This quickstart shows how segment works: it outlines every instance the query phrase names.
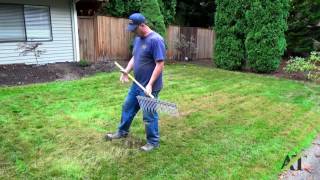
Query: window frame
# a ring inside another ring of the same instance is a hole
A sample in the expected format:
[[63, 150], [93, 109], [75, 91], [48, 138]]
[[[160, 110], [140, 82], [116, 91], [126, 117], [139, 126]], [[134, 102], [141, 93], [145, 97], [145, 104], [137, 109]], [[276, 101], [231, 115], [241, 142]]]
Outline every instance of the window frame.
[[[0, 39], [0, 43], [20, 42], [49, 42], [53, 41], [52, 23], [51, 12], [51, 7], [48, 5], [41, 5], [29, 4], [25, 4], [7, 3], [0, 3], [0, 5], [8, 5], [21, 6], [23, 17], [23, 26], [25, 34], [25, 39], [23, 40], [9, 40], [1, 41]], [[46, 7], [48, 8], [49, 20], [50, 21], [49, 23], [50, 37], [46, 40], [28, 40], [27, 30], [26, 23], [25, 10], [25, 6], [35, 6]]]

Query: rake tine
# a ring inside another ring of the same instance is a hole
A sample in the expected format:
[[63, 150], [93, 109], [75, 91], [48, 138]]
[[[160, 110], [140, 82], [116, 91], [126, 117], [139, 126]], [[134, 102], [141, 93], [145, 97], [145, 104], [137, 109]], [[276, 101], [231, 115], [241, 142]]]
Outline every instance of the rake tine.
[[178, 110], [176, 105], [172, 103], [167, 102], [158, 100], [158, 99], [151, 98], [143, 96], [137, 96], [138, 101], [140, 106], [142, 110], [149, 112], [162, 112], [173, 115], [178, 115]]
[[[145, 111], [150, 112], [162, 112], [167, 113], [173, 115], [178, 115], [178, 110], [176, 105], [172, 103], [161, 101], [157, 99], [156, 99], [151, 93], [146, 95], [150, 97], [141, 96], [137, 96], [138, 101], [141, 108], [142, 109]], [[133, 81], [145, 92], [147, 92], [145, 88], [132, 76], [129, 74], [127, 74], [129, 78]], [[121, 72], [125, 72], [124, 68], [119, 64], [116, 61], [115, 64], [121, 71]]]

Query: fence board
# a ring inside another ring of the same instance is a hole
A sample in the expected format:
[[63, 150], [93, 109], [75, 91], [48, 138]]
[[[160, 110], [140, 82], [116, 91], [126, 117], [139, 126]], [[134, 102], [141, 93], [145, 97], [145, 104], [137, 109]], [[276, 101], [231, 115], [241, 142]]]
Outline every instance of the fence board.
[[207, 29], [198, 29], [197, 32], [197, 55], [196, 59], [207, 59], [212, 57], [213, 49], [213, 40], [214, 42], [213, 35], [214, 33], [211, 31]]
[[95, 41], [94, 28], [85, 28], [88, 27], [93, 27], [94, 25], [94, 18], [90, 17], [79, 17], [78, 28], [79, 35], [79, 39], [80, 55], [81, 59], [85, 59], [91, 61], [92, 63], [95, 59]]
[[177, 59], [178, 57], [179, 52], [176, 50], [175, 45], [178, 38], [179, 40], [180, 32], [180, 28], [177, 26], [169, 26], [169, 28], [167, 30], [167, 43], [168, 47], [167, 52], [167, 58], [170, 59]]

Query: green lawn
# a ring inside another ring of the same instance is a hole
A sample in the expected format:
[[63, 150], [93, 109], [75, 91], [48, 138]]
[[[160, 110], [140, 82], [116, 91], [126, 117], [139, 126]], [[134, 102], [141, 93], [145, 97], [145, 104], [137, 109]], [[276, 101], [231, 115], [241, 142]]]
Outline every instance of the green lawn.
[[161, 99], [179, 104], [180, 117], [160, 116], [161, 147], [150, 153], [139, 152], [138, 148], [146, 142], [140, 113], [133, 123], [130, 137], [125, 140], [107, 142], [103, 140], [104, 133], [114, 131], [117, 127], [122, 103], [130, 86], [119, 83], [119, 72], [107, 73], [76, 81], [66, 82], [58, 82], [20, 87], [0, 88], [0, 179], [17, 178], [56, 178], [123, 179], [204, 179], [208, 178], [231, 179], [271, 179], [276, 179], [281, 169], [284, 158], [289, 152], [298, 151], [313, 139], [320, 128], [320, 86], [271, 77], [240, 73], [189, 65], [167, 65], [165, 71], [165, 87], [160, 95]]

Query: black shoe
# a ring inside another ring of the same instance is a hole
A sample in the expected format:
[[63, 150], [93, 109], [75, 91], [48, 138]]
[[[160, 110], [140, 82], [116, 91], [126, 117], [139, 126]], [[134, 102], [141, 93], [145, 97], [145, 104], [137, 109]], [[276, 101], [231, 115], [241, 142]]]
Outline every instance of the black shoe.
[[126, 138], [127, 136], [127, 134], [123, 135], [118, 132], [114, 133], [109, 133], [105, 135], [105, 139], [108, 141], [112, 141], [113, 139], [117, 139]]

